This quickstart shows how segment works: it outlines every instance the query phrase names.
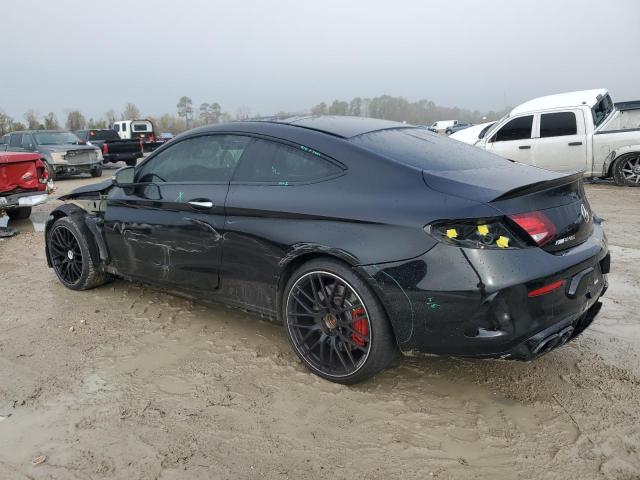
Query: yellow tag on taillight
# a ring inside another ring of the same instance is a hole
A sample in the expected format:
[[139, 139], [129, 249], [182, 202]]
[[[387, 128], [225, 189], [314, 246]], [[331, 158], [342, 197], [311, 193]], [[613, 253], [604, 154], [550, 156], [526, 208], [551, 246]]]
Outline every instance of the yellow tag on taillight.
[[489, 233], [489, 229], [487, 225], [478, 225], [477, 228], [477, 233], [478, 231], [479, 235], [484, 236], [488, 234]]
[[458, 234], [456, 228], [446, 229], [446, 236], [451, 239], [459, 237], [458, 236]]
[[500, 236], [496, 241], [496, 245], [501, 248], [508, 248], [509, 246], [509, 238], [504, 236]]

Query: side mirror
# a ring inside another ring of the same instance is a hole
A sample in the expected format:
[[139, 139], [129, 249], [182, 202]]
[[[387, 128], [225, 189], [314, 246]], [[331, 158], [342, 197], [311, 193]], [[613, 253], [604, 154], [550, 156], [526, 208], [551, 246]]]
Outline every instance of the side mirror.
[[135, 179], [135, 168], [130, 166], [128, 167], [123, 167], [117, 171], [114, 177], [114, 182], [116, 186], [120, 187], [133, 186]]

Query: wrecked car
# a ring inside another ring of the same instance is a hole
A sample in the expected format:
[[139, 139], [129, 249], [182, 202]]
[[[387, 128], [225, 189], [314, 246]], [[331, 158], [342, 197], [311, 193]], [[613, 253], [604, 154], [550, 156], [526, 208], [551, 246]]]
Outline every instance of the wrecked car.
[[103, 158], [101, 149], [94, 146], [81, 144], [81, 140], [71, 132], [55, 130], [39, 130], [37, 131], [30, 131], [12, 132], [6, 145], [1, 146], [3, 150], [17, 152], [37, 152], [48, 170], [49, 178], [55, 180], [58, 175], [71, 175], [81, 173], [89, 173], [94, 177], [102, 177], [102, 164]]
[[0, 152], [0, 217], [5, 211], [10, 219], [18, 220], [27, 218], [31, 215], [32, 207], [47, 201], [52, 185], [48, 181], [48, 171], [37, 153], [16, 153]]
[[606, 89], [597, 89], [552, 95], [533, 99], [515, 108], [481, 137], [476, 145], [508, 159], [560, 172], [583, 171], [586, 177], [611, 178], [620, 186], [640, 186], [640, 101], [614, 103]]
[[530, 360], [572, 340], [589, 326], [602, 306], [599, 299], [606, 290], [610, 256], [600, 219], [590, 209], [580, 174], [566, 175], [516, 163], [422, 129], [388, 121], [355, 117], [305, 117], [279, 121], [249, 121], [203, 127], [182, 134], [135, 166], [119, 170], [113, 180], [80, 188], [60, 198], [66, 203], [53, 211], [46, 225], [46, 259], [64, 286], [78, 291], [100, 286], [112, 277], [145, 282], [201, 300], [220, 302], [260, 313], [282, 322], [294, 351], [311, 371], [334, 382], [359, 383], [388, 366], [398, 352]]

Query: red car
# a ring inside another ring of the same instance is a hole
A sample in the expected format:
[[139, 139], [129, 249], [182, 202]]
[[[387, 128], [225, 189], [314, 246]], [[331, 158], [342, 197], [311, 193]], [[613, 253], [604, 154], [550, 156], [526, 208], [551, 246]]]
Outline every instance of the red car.
[[38, 153], [0, 152], [0, 218], [6, 210], [10, 219], [25, 219], [29, 217], [33, 206], [46, 202], [51, 188], [48, 182], [48, 172]]

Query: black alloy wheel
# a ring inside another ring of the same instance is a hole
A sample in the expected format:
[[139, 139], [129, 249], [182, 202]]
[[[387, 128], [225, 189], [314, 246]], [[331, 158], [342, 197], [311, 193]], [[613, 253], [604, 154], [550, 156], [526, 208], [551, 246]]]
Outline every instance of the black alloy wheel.
[[313, 368], [330, 376], [338, 377], [353, 374], [363, 365], [369, 355], [371, 328], [366, 308], [355, 290], [343, 279], [334, 274], [323, 271], [314, 271], [306, 274], [299, 278], [290, 290], [286, 308], [287, 326], [295, 348]]
[[635, 186], [640, 186], [640, 154], [629, 155], [617, 161], [614, 170], [614, 178], [618, 185]]
[[49, 241], [50, 256], [53, 266], [59, 278], [67, 285], [74, 285], [78, 283], [82, 276], [83, 270], [83, 257], [79, 242], [73, 232], [64, 225], [56, 225], [50, 234]]

